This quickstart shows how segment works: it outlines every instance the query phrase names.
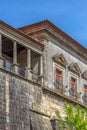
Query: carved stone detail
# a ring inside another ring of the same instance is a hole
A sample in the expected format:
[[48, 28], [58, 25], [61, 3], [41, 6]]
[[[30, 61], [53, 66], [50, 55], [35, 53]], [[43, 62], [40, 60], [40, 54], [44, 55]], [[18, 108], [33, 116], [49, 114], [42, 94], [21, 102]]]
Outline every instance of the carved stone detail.
[[62, 55], [64, 54], [56, 54], [53, 58], [54, 61], [64, 66], [66, 66], [68, 64], [64, 56]]

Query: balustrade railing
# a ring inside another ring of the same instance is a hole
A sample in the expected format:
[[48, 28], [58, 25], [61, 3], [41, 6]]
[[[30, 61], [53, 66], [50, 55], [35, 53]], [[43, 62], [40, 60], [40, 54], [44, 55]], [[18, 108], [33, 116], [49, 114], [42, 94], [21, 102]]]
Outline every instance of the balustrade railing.
[[80, 97], [81, 93], [82, 92], [78, 92], [78, 91], [73, 89], [72, 87], [69, 91], [69, 93], [70, 97], [76, 100]]
[[36, 73], [32, 71], [31, 72], [31, 78], [34, 82], [41, 83], [41, 78], [40, 74]]
[[12, 65], [10, 61], [9, 60], [5, 60], [3, 65], [3, 69], [4, 69], [10, 72], [12, 69]]
[[[56, 81], [54, 84], [54, 88], [55, 86], [54, 90], [59, 93], [62, 94], [63, 94], [67, 95], [64, 93], [68, 93], [69, 91], [69, 97], [75, 100], [78, 100], [80, 98], [81, 92], [77, 92], [79, 91], [73, 89], [73, 88], [68, 89], [68, 86], [62, 86], [64, 85]], [[87, 98], [86, 101], [84, 102], [87, 102]]]
[[18, 67], [18, 73], [21, 77], [25, 77], [25, 72], [26, 68], [22, 67]]
[[[13, 70], [13, 66], [11, 65], [13, 65], [9, 60], [5, 60], [3, 64], [3, 69], [6, 69], [4, 70], [11, 72], [15, 72]], [[25, 77], [25, 68], [20, 66], [18, 66], [18, 73], [16, 73], [22, 77]]]
[[56, 91], [60, 93], [63, 93], [63, 84], [57, 81], [54, 83], [55, 89]]
[[[5, 70], [10, 72], [14, 72], [13, 65], [9, 60], [5, 60], [3, 63], [3, 69], [5, 69]], [[32, 71], [30, 71], [32, 81], [39, 83], [41, 83], [41, 78], [40, 74], [36, 73]], [[17, 74], [22, 77], [26, 77], [26, 68], [25, 67], [17, 66]]]

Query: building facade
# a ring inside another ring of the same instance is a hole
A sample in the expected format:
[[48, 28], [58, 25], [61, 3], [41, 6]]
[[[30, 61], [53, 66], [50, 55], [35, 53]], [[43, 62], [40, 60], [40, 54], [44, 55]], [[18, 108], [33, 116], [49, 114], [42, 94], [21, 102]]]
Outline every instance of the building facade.
[[[45, 20], [31, 25], [26, 26], [16, 29], [7, 24], [0, 20], [0, 130], [57, 130], [56, 124], [55, 110], [58, 109], [61, 113], [62, 116], [64, 116], [64, 102], [66, 102], [74, 105], [78, 104], [84, 107], [87, 103], [87, 49], [85, 48], [49, 21]], [[54, 126], [55, 123], [55, 128]]]

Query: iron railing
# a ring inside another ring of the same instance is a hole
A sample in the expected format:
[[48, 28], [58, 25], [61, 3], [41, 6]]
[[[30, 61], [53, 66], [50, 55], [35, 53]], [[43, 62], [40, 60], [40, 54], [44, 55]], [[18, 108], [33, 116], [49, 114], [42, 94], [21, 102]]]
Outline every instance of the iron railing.
[[63, 84], [57, 81], [54, 83], [55, 89], [56, 91], [60, 93], [63, 93]]
[[69, 90], [69, 93], [70, 97], [76, 100], [80, 97], [81, 93], [82, 92], [79, 92], [76, 90], [72, 88]]
[[84, 94], [82, 97], [84, 104], [87, 105], [87, 95]]

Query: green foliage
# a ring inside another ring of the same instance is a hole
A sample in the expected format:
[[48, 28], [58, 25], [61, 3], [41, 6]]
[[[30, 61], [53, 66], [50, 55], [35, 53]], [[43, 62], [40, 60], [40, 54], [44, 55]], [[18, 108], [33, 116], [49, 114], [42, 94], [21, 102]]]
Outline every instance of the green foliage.
[[87, 108], [82, 108], [78, 105], [74, 107], [71, 105], [66, 104], [64, 105], [65, 107], [65, 114], [66, 112], [64, 119], [62, 119], [62, 118], [59, 111], [57, 110], [55, 111], [57, 118], [59, 122], [59, 125], [58, 126], [60, 130], [87, 130]]

